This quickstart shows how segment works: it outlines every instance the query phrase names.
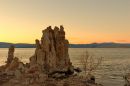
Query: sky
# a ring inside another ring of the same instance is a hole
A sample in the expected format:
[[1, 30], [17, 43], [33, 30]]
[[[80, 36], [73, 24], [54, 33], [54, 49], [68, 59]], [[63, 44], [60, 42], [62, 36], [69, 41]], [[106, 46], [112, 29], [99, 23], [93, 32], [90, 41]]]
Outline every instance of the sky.
[[52, 27], [57, 26], [63, 25], [65, 29], [66, 33], [66, 37], [69, 41], [70, 43], [79, 44], [83, 43], [84, 44], [93, 43], [98, 42], [96, 43], [107, 42], [115, 42], [126, 43], [130, 43], [130, 0], [0, 0], [0, 42], [22, 43], [34, 43], [36, 39], [40, 39], [42, 35], [42, 29], [43, 31], [46, 27], [51, 25]]

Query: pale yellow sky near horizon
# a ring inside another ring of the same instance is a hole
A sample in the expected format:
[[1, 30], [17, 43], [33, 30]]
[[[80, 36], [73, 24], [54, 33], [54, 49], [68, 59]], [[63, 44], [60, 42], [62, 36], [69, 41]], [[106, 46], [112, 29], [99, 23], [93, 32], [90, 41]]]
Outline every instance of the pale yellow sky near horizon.
[[52, 27], [57, 26], [63, 25], [65, 29], [67, 39], [69, 39], [70, 43], [83, 43], [104, 42], [111, 42], [130, 43], [130, 0], [0, 0], [0, 42], [22, 43], [34, 43], [36, 39], [40, 39], [42, 34], [42, 30], [46, 28], [47, 26], [51, 25]]

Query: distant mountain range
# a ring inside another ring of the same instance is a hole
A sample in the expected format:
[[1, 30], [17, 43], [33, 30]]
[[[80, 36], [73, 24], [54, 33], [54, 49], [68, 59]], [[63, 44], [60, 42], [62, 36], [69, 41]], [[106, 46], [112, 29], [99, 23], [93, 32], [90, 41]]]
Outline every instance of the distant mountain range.
[[13, 45], [17, 48], [35, 48], [35, 44], [31, 44], [23, 43], [16, 43], [16, 44], [4, 42], [0, 42], [0, 48], [9, 48], [11, 44], [12, 45]]
[[111, 42], [109, 43], [99, 43], [85, 44], [70, 44], [70, 47], [73, 48], [130, 48], [130, 43], [115, 43]]
[[[115, 43], [111, 42], [109, 43], [99, 43], [85, 44], [70, 44], [69, 47], [72, 48], [130, 48], [130, 43]], [[13, 45], [17, 48], [35, 48], [35, 44], [19, 43], [16, 43], [16, 44], [4, 42], [0, 42], [0, 48], [9, 48], [10, 45]]]

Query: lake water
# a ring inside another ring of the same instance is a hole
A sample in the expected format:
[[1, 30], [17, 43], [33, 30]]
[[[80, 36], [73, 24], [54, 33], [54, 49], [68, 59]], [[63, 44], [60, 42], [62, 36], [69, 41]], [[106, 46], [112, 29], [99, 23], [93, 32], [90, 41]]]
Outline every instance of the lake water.
[[[79, 60], [86, 50], [88, 51], [90, 55], [94, 56], [96, 58], [104, 57], [101, 65], [95, 72], [95, 75], [97, 79], [95, 80], [99, 83], [103, 84], [105, 86], [124, 86], [124, 84], [123, 75], [127, 73], [125, 72], [128, 72], [130, 67], [130, 48], [87, 48], [89, 49], [81, 48], [70, 48], [69, 51], [70, 58], [73, 64], [73, 65], [78, 66], [82, 66], [78, 63], [80, 63], [80, 60]], [[19, 58], [21, 60], [26, 63], [27, 62], [29, 62], [29, 57], [33, 55], [35, 51], [35, 49], [33, 48], [17, 48], [15, 51], [15, 56]], [[7, 58], [8, 49], [6, 48], [0, 48], [0, 65], [6, 64], [5, 63], [5, 62]]]

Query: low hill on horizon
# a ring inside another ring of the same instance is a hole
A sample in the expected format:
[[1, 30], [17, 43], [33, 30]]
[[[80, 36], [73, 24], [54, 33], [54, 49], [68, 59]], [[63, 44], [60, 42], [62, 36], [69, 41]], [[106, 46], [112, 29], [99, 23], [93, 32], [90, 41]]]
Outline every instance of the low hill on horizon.
[[[98, 43], [84, 44], [70, 44], [69, 47], [72, 48], [130, 48], [130, 43], [116, 43], [110, 42], [108, 43]], [[13, 45], [17, 48], [35, 48], [35, 44], [21, 43], [15, 43], [17, 44], [5, 42], [0, 42], [0, 48], [9, 48], [11, 44], [12, 45]]]
[[70, 47], [73, 48], [130, 48], [130, 43], [115, 43], [111, 42], [109, 43], [98, 43], [84, 44], [70, 44]]
[[2, 42], [0, 42], [0, 48], [9, 48], [11, 44], [12, 45], [13, 45], [17, 48], [35, 48], [35, 44], [22, 43], [15, 43], [17, 44], [12, 43]]

